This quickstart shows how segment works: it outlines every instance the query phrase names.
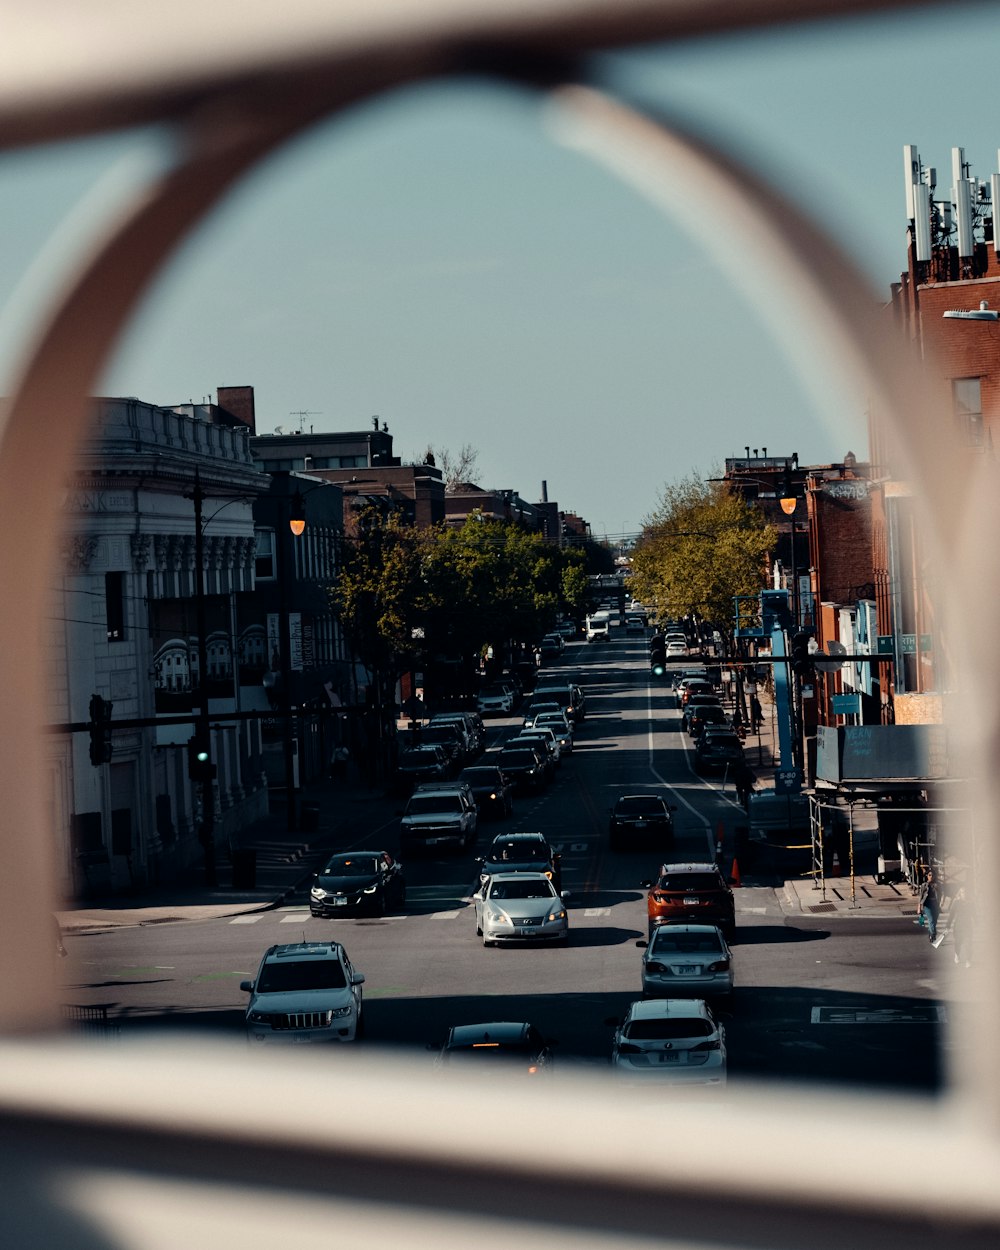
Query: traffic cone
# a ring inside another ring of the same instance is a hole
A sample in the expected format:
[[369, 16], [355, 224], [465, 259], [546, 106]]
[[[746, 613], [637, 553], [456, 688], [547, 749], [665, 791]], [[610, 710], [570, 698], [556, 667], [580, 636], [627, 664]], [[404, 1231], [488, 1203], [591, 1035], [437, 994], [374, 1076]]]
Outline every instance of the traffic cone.
[[741, 878], [738, 865], [738, 861], [734, 856], [730, 878], [730, 882], [733, 887], [741, 887]]

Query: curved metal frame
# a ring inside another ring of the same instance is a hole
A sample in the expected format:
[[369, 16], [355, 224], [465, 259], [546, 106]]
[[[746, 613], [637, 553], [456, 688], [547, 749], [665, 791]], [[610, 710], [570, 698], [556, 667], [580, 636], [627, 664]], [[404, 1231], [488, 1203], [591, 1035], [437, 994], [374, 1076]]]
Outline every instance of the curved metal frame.
[[[184, 152], [175, 167], [134, 202], [64, 293], [33, 346], [4, 417], [0, 447], [0, 565], [19, 594], [0, 603], [8, 708], [30, 732], [7, 732], [0, 762], [8, 835], [0, 845], [0, 940], [9, 957], [0, 984], [0, 1028], [9, 1035], [33, 1031], [53, 1018], [55, 998], [48, 956], [53, 873], [44, 822], [38, 742], [44, 691], [41, 639], [24, 621], [43, 621], [58, 535], [57, 507], [87, 420], [90, 390], [136, 302], [177, 244], [252, 165], [315, 118], [394, 85], [437, 72], [484, 67], [549, 86], [575, 141], [666, 207], [688, 179], [711, 180], [742, 209], [744, 249], [766, 250], [772, 284], [776, 274], [872, 396], [926, 498], [938, 565], [966, 581], [967, 600], [984, 611], [997, 582], [996, 557], [969, 537], [1000, 509], [989, 470], [970, 483], [967, 467], [936, 444], [937, 409], [916, 367], [872, 312], [872, 296], [836, 249], [777, 195], [710, 145], [640, 115], [588, 88], [560, 84], [561, 54], [639, 38], [703, 31], [711, 19], [702, 5], [627, 2], [611, 17], [603, 5], [512, 6], [512, 16], [470, 18], [441, 2], [417, 18], [403, 3], [379, 7], [379, 18], [324, 21], [313, 5], [291, 6], [291, 34], [319, 33], [314, 44], [284, 37], [278, 50], [260, 38], [247, 58], [230, 57], [220, 85], [203, 63], [185, 78], [149, 45], [128, 72], [122, 94], [74, 80], [66, 92], [23, 89], [19, 108], [0, 92], [0, 120], [9, 122], [7, 143], [75, 133], [95, 126], [167, 117], [178, 125]], [[572, 1135], [558, 1167], [545, 1149], [526, 1144], [521, 1163], [502, 1168], [502, 1192], [525, 1197], [522, 1218], [582, 1234], [591, 1192], [634, 1206], [610, 1226], [596, 1219], [588, 1226], [599, 1239], [641, 1238], [654, 1208], [669, 1196], [682, 1230], [696, 1232], [689, 1198], [724, 1195], [712, 1228], [738, 1242], [754, 1213], [778, 1245], [843, 1243], [843, 1229], [807, 1233], [809, 1218], [827, 1220], [847, 1206], [857, 1244], [903, 1244], [917, 1233], [893, 1208], [905, 1200], [913, 1213], [951, 1219], [951, 1244], [974, 1244], [1000, 1227], [1000, 1204], [990, 1185], [998, 1159], [998, 1009], [994, 1003], [958, 1073], [957, 1097], [934, 1110], [900, 1103], [902, 1134], [859, 1119], [862, 1101], [735, 1093], [723, 1115], [705, 1117], [705, 1108], [672, 1108], [670, 1136], [638, 1179], [624, 1156], [596, 1157], [588, 1130], [589, 1100], [617, 1151], [644, 1122], [645, 1104], [623, 1102], [590, 1085], [555, 1100]], [[284, 1181], [319, 1198], [322, 1164], [344, 1166], [353, 1177], [395, 1162], [407, 1179], [406, 1200], [441, 1212], [451, 1194], [462, 1222], [476, 1171], [466, 1089], [421, 1091], [405, 1067], [390, 1081], [422, 1122], [408, 1130], [392, 1106], [372, 1116], [370, 1100], [384, 1083], [381, 1069], [364, 1065], [342, 1099], [343, 1116], [335, 1128], [309, 1112], [314, 1085], [280, 1077], [281, 1111], [247, 1109], [242, 1096], [243, 1066], [222, 1074], [199, 1056], [179, 1064], [186, 1086], [152, 1094], [148, 1083], [164, 1055], [113, 1057], [119, 1108], [107, 1107], [109, 1055], [49, 1055], [8, 1043], [8, 1065], [0, 1065], [0, 1129], [21, 1131], [40, 1152], [66, 1153], [71, 1126], [104, 1123], [106, 1152], [123, 1167], [132, 1141], [142, 1165], [166, 1177], [165, 1148], [188, 1143], [192, 1161], [175, 1167], [189, 1179], [201, 1165], [220, 1186], [259, 1181], [259, 1163], [292, 1167], [288, 1135], [308, 1123], [316, 1149], [297, 1154], [310, 1181]], [[730, 7], [729, 26], [851, 10], [851, 3], [796, 5], [760, 0]], [[985, 812], [1000, 796], [990, 765], [997, 742], [997, 713], [990, 707], [985, 732], [966, 734]], [[961, 635], [970, 658], [995, 675], [987, 631], [966, 627]], [[822, 1163], [799, 1148], [813, 1111], [824, 1114]], [[893, 1153], [894, 1190], [856, 1164]], [[243, 1172], [209, 1162], [226, 1142], [249, 1152]], [[514, 1216], [492, 1199], [483, 1214], [502, 1223]], [[433, 1124], [443, 1105], [456, 1113], [449, 1132]], [[222, 1114], [221, 1125], [204, 1114], [209, 1090]], [[274, 91], [299, 73], [291, 103]], [[997, 852], [988, 844], [984, 871], [996, 878]], [[511, 1090], [510, 1107], [528, 1112], [527, 1096]], [[144, 66], [155, 70], [143, 91], [134, 74]], [[329, 1188], [334, 1201], [350, 1200], [343, 1184]], [[378, 1201], [371, 1183], [361, 1186], [363, 1201]], [[87, 1062], [88, 1086], [80, 1088], [78, 1063]], [[976, 1101], [975, 1129], [963, 1118]]]

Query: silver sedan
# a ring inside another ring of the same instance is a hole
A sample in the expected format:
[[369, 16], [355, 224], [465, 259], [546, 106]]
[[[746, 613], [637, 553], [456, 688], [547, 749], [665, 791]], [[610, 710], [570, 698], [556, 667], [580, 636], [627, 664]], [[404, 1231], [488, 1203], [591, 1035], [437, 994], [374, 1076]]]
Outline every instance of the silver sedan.
[[519, 872], [494, 874], [473, 897], [475, 909], [477, 934], [482, 936], [484, 947], [499, 943], [515, 943], [566, 942], [568, 938], [568, 918], [564, 901], [568, 894], [558, 893], [545, 873]]
[[655, 929], [648, 943], [642, 940], [636, 942], [636, 946], [644, 950], [642, 965], [642, 991], [645, 996], [675, 998], [689, 995], [700, 998], [732, 995], [734, 985], [733, 954], [721, 932], [715, 925], [699, 924], [665, 924]]

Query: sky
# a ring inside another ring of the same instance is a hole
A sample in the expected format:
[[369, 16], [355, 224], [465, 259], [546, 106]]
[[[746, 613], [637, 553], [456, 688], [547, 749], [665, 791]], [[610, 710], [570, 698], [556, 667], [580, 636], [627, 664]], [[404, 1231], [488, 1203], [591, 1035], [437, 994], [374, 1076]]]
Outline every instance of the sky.
[[[541, 100], [508, 87], [466, 81], [408, 89], [318, 126], [253, 172], [183, 246], [150, 292], [97, 389], [164, 405], [214, 399], [217, 386], [253, 385], [259, 430], [366, 430], [377, 414], [405, 463], [427, 451], [475, 449], [481, 487], [515, 489], [529, 502], [547, 496], [588, 521], [595, 538], [635, 533], [656, 509], [664, 486], [691, 474], [709, 478], [747, 446], [816, 463], [866, 455], [865, 396], [835, 393], [820, 404], [742, 291], [696, 241], [688, 213], [729, 233], [740, 229], [727, 205], [706, 199], [671, 219], [581, 153], [559, 143]], [[996, 173], [1000, 123], [990, 103], [1000, 9], [985, 3], [609, 54], [596, 62], [605, 84], [704, 128], [819, 219], [884, 299], [906, 264], [902, 146], [912, 142], [948, 183], [952, 146], [962, 146], [976, 178]], [[44, 302], [88, 228], [164, 151], [161, 135], [147, 131], [0, 155], [0, 393], [8, 393], [18, 355]]]

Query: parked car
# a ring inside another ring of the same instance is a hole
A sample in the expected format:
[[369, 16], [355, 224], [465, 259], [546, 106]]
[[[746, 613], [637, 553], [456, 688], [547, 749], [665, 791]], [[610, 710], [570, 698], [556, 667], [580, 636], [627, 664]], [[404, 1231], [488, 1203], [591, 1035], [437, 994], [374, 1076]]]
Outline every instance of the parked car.
[[486, 818], [511, 816], [513, 808], [513, 786], [500, 767], [488, 765], [475, 765], [463, 769], [458, 778], [458, 782], [465, 782], [470, 788], [481, 817]]
[[696, 708], [710, 706], [721, 708], [721, 699], [714, 693], [699, 693], [691, 695], [681, 708], [681, 721], [682, 727], [686, 732], [689, 728], [690, 720]]
[[648, 846], [663, 849], [672, 846], [674, 834], [672, 813], [676, 808], [667, 804], [661, 796], [650, 794], [629, 794], [620, 796], [612, 807], [609, 825], [609, 845], [612, 850]]
[[477, 935], [481, 935], [484, 947], [499, 943], [532, 943], [553, 942], [564, 943], [568, 941], [568, 916], [563, 896], [557, 891], [548, 875], [544, 873], [519, 872], [492, 875], [473, 896]]
[[696, 744], [693, 763], [696, 771], [704, 773], [731, 771], [744, 761], [744, 748], [736, 733], [730, 729], [717, 728], [708, 726], [699, 737]]
[[473, 843], [476, 835], [478, 814], [475, 806], [460, 790], [439, 788], [412, 794], [402, 817], [400, 832], [400, 843], [404, 853], [425, 850], [450, 849], [461, 851]]
[[459, 711], [455, 712], [436, 713], [431, 719], [430, 726], [432, 727], [444, 724], [458, 724], [463, 727], [468, 741], [467, 753], [473, 757], [481, 753], [485, 742], [485, 726], [479, 713], [471, 711]]
[[273, 945], [263, 954], [256, 978], [242, 981], [240, 988], [250, 995], [245, 1015], [247, 1037], [251, 1043], [284, 1045], [355, 1042], [363, 1030], [362, 974], [354, 969], [344, 947], [338, 942], [303, 942], [297, 944]]
[[644, 951], [642, 959], [642, 992], [647, 997], [663, 996], [673, 998], [691, 995], [702, 998], [718, 996], [731, 997], [734, 986], [733, 955], [722, 932], [717, 926], [704, 924], [670, 924], [657, 928], [648, 940], [636, 940], [636, 946]]
[[711, 862], [662, 863], [657, 878], [640, 883], [647, 889], [648, 932], [651, 936], [658, 925], [674, 922], [715, 924], [730, 938], [735, 930], [735, 905], [732, 889], [717, 866]]
[[684, 681], [679, 690], [681, 704], [682, 708], [693, 695], [708, 695], [715, 696], [716, 692], [713, 684], [709, 680], [693, 679]]
[[354, 913], [383, 914], [388, 910], [401, 907], [405, 904], [406, 884], [401, 865], [386, 851], [343, 852], [333, 855], [313, 878], [310, 890], [310, 912], [315, 918], [348, 915]]
[[419, 731], [419, 740], [421, 744], [436, 745], [443, 747], [449, 756], [453, 772], [457, 772], [464, 762], [470, 757], [471, 751], [468, 732], [463, 724], [455, 722], [443, 723], [430, 722]]
[[635, 1001], [617, 1028], [612, 1043], [611, 1064], [615, 1076], [638, 1082], [653, 1082], [674, 1085], [726, 1085], [727, 1057], [724, 1027], [717, 1022], [706, 1002], [698, 999], [658, 999]]
[[440, 1068], [455, 1065], [476, 1069], [481, 1066], [507, 1068], [532, 1076], [549, 1073], [553, 1061], [552, 1048], [556, 1043], [555, 1039], [545, 1038], [533, 1024], [519, 1022], [490, 1022], [455, 1026], [450, 1029], [444, 1043], [432, 1045], [429, 1049], [438, 1050], [435, 1067]]

